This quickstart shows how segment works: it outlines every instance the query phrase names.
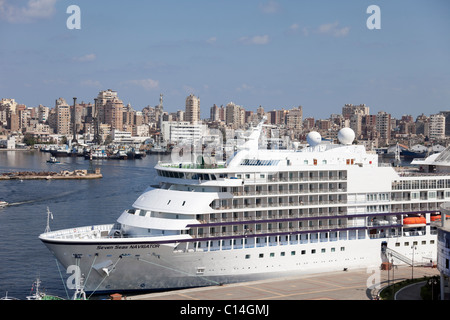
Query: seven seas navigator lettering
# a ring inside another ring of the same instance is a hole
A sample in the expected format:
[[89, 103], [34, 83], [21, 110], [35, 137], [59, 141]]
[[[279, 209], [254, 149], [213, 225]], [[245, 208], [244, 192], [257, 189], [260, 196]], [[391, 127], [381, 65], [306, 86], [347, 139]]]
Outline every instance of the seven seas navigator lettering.
[[135, 245], [108, 245], [110, 246], [99, 245], [97, 246], [97, 250], [103, 250], [122, 249], [136, 249], [155, 248], [159, 248], [160, 245], [158, 244], [137, 244]]

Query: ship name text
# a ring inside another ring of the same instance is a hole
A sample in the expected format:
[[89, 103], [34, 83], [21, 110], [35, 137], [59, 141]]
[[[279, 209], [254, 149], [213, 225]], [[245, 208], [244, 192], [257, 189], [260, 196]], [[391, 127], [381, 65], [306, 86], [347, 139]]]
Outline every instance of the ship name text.
[[96, 249], [99, 250], [107, 250], [126, 249], [139, 249], [154, 248], [158, 248], [161, 246], [158, 244], [135, 244], [133, 245], [98, 245]]

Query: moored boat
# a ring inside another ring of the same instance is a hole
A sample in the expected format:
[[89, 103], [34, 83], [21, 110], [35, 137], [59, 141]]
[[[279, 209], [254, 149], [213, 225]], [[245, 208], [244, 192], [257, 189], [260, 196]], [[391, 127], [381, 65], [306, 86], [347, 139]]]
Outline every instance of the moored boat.
[[[223, 161], [223, 155], [192, 154], [186, 155], [176, 150], [171, 162], [160, 162], [154, 167], [161, 184], [144, 191], [128, 209], [122, 212], [115, 223], [63, 229], [44, 233], [38, 236], [64, 267], [79, 266], [81, 274], [90, 275], [84, 286], [86, 292], [117, 292], [192, 287], [271, 278], [292, 275], [335, 271], [351, 268], [366, 268], [380, 265], [388, 260], [385, 248], [396, 252], [396, 257], [414, 257], [414, 262], [436, 260], [437, 228], [429, 222], [431, 216], [439, 212], [439, 206], [450, 199], [450, 176], [446, 171], [423, 175], [418, 170], [392, 167], [378, 162], [378, 154], [367, 152], [364, 146], [353, 144], [354, 132], [346, 127], [339, 132], [337, 143], [322, 143], [321, 135], [314, 131], [307, 136], [308, 146], [301, 150], [275, 150], [258, 148], [258, 139], [262, 128], [261, 124], [246, 136], [244, 144]], [[421, 215], [427, 223], [404, 224], [404, 219]], [[418, 249], [412, 252], [409, 243], [418, 243]], [[398, 259], [395, 263], [405, 263], [406, 259]]]

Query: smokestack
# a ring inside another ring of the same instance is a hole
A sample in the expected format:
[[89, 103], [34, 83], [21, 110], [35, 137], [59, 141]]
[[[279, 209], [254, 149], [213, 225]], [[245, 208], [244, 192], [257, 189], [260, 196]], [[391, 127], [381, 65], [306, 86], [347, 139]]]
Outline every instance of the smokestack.
[[76, 102], [77, 98], [75, 97], [72, 99], [74, 100], [73, 105], [72, 123], [73, 125], [73, 138], [72, 143], [76, 143], [77, 142], [76, 135]]

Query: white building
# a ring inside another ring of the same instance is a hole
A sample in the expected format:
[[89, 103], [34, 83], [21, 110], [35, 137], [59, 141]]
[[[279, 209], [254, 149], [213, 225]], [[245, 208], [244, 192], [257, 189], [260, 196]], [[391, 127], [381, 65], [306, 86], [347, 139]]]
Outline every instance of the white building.
[[111, 132], [111, 137], [113, 141], [131, 140], [131, 132], [126, 131], [122, 131], [115, 129], [114, 128]]
[[162, 121], [162, 129], [163, 141], [166, 143], [171, 143], [192, 142], [199, 141], [202, 137], [207, 135], [207, 126], [202, 124], [192, 124], [188, 121], [172, 122], [166, 121]]
[[445, 116], [441, 114], [435, 114], [430, 116], [430, 129], [429, 136], [430, 134], [430, 139], [444, 139], [445, 137]]

